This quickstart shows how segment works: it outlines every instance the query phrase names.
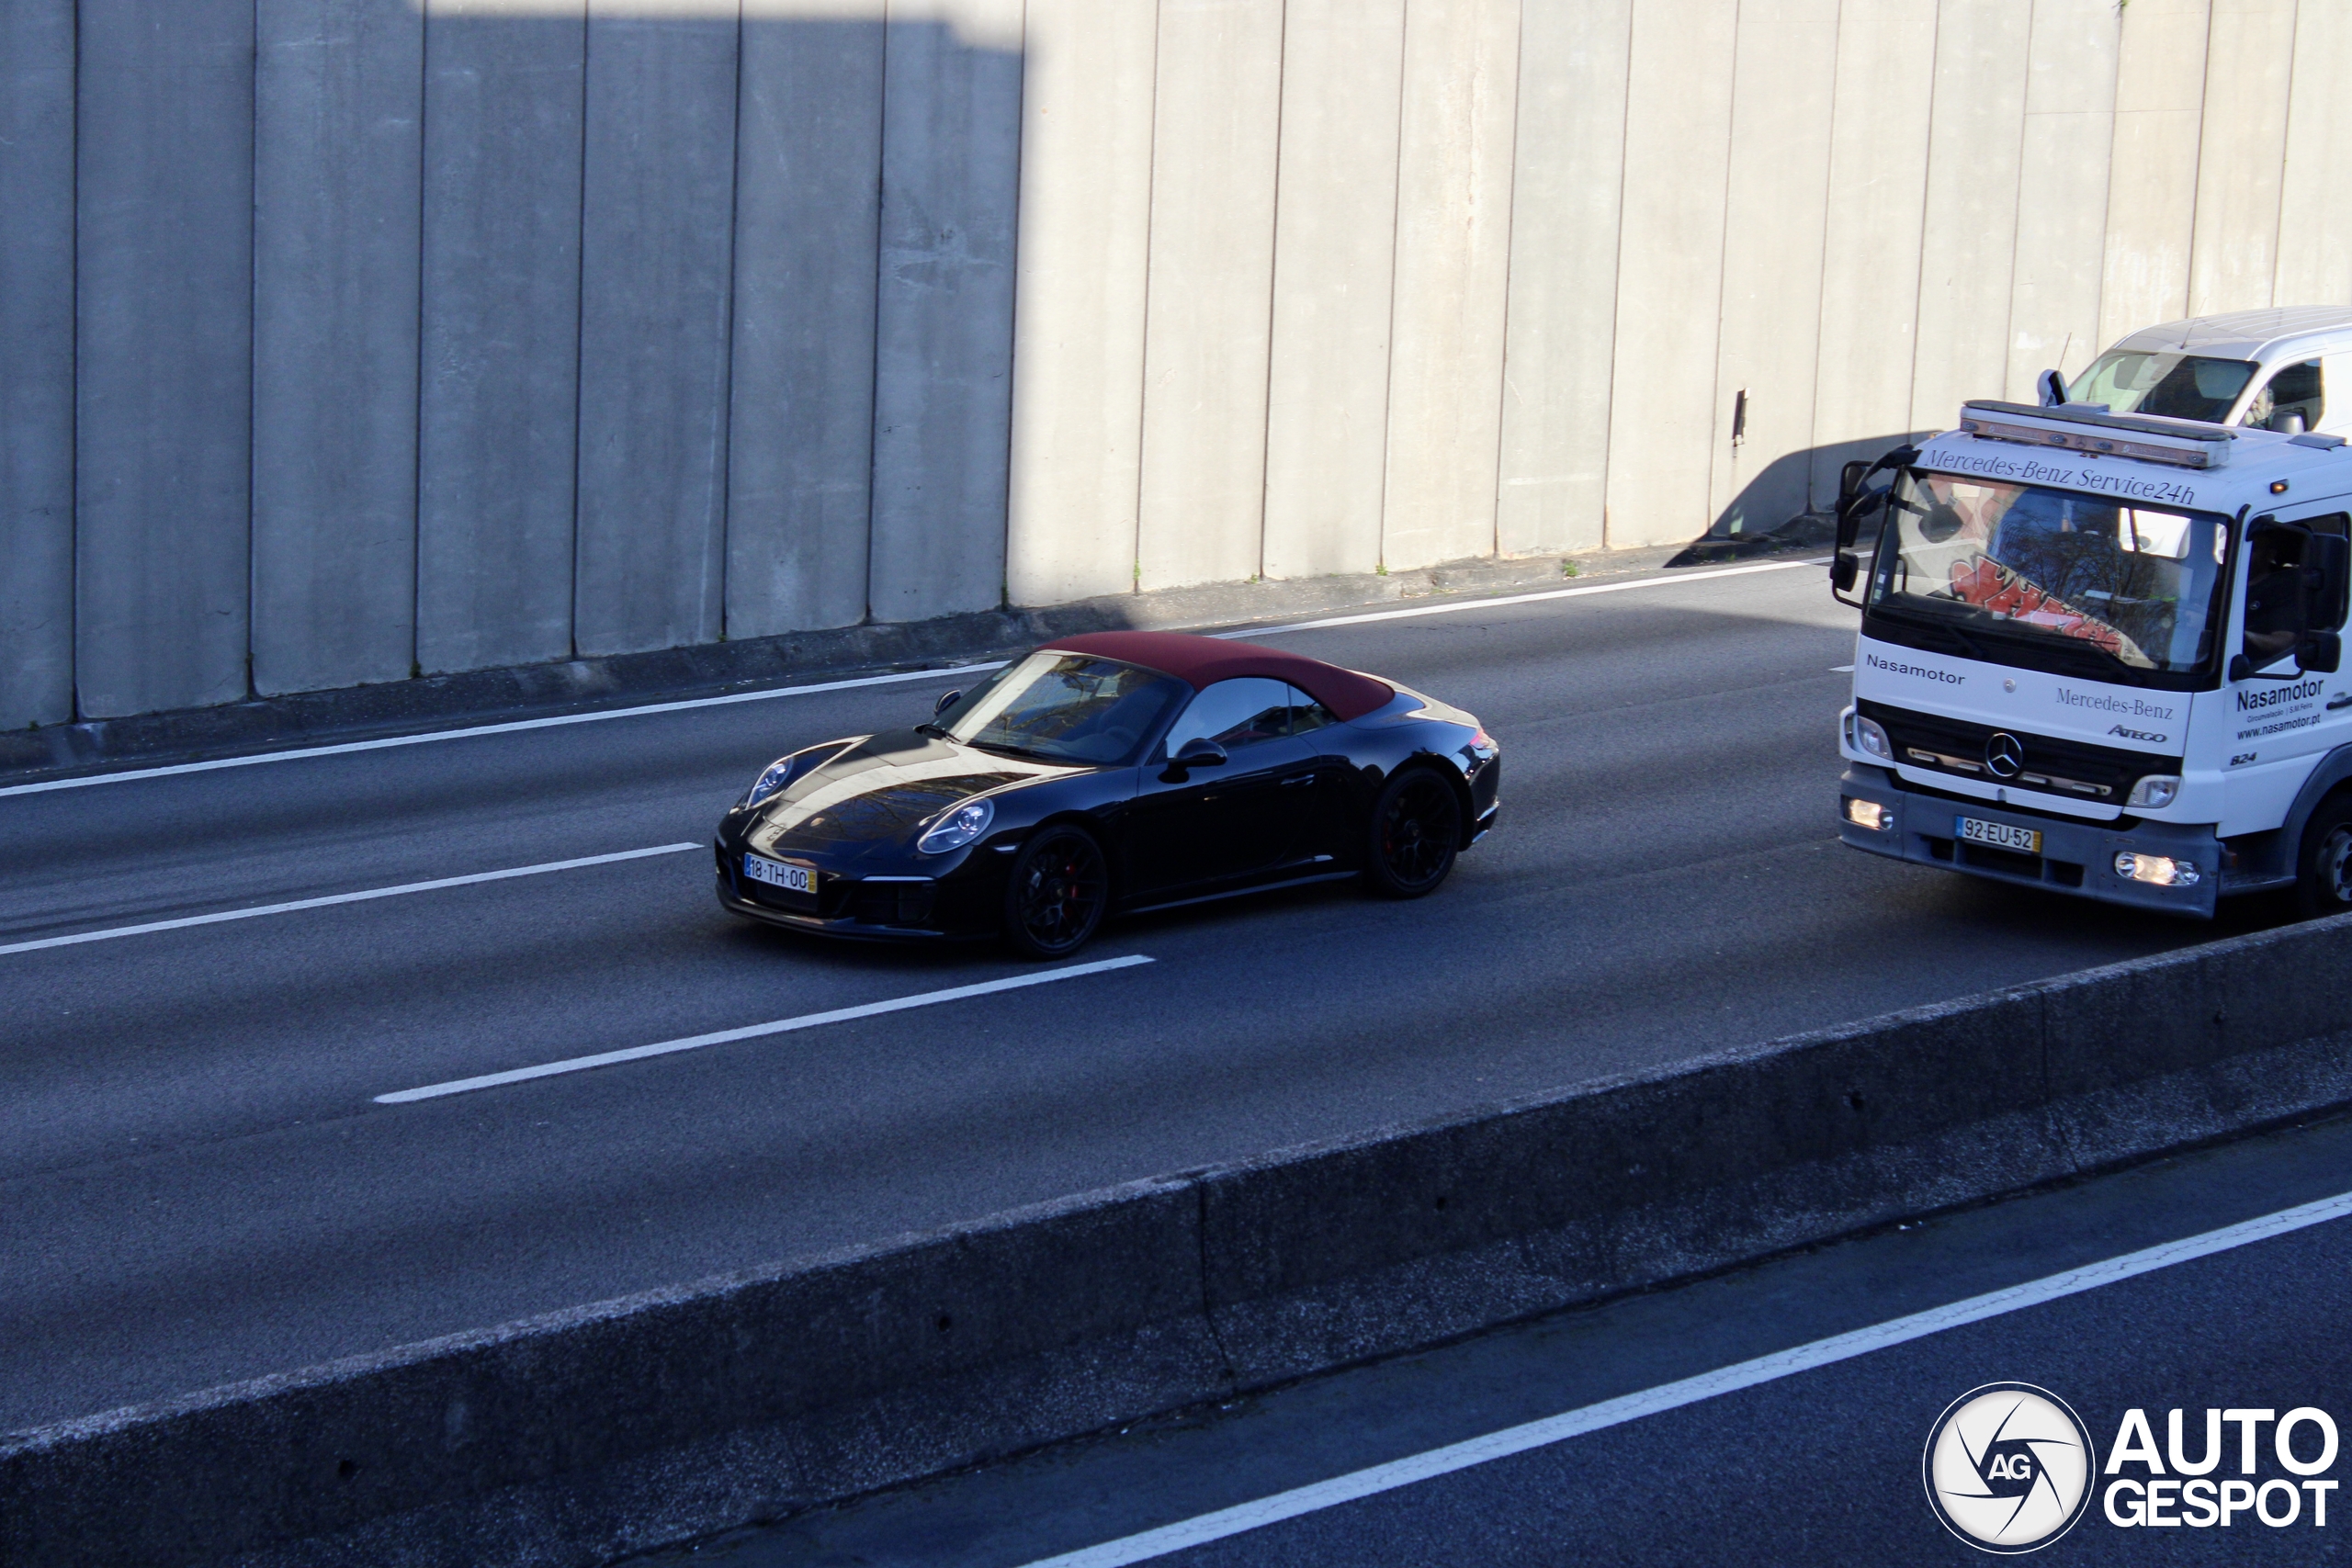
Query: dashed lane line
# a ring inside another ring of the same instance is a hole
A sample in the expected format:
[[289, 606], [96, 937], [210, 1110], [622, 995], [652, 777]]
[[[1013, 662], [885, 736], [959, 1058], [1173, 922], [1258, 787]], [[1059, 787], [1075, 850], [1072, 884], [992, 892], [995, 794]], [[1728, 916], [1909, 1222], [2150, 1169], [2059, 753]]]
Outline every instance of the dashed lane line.
[[1154, 961], [1145, 955], [1129, 955], [889, 999], [434, 1084], [375, 1096], [376, 1104], [404, 1104], [741, 1041], [813, 1028], [1147, 964]]
[[43, 950], [245, 919], [673, 854], [703, 848], [699, 843], [684, 842], [652, 847], [266, 905], [15, 942], [0, 945], [0, 955]]

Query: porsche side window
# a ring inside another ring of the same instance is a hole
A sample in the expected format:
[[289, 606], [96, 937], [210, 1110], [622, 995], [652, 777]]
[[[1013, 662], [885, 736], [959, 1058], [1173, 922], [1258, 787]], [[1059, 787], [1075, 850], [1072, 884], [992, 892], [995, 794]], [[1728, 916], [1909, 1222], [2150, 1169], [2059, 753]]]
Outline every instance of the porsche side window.
[[1304, 734], [1337, 723], [1336, 716], [1313, 697], [1295, 686], [1287, 687], [1290, 708], [1291, 734]]
[[1290, 688], [1283, 682], [1262, 677], [1240, 677], [1215, 682], [1201, 691], [1173, 726], [1165, 741], [1165, 750], [1171, 756], [1192, 739], [1206, 738], [1231, 750], [1260, 741], [1289, 734]]

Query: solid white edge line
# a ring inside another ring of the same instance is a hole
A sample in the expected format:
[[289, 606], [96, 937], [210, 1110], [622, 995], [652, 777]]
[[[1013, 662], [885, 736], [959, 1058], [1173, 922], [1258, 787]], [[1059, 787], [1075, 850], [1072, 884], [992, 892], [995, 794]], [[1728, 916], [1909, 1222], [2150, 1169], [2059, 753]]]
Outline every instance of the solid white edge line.
[[1825, 564], [1831, 558], [1810, 558], [1687, 572], [1670, 577], [1651, 577], [1619, 582], [1600, 583], [1498, 597], [1349, 615], [1309, 621], [1214, 634], [1222, 638], [1241, 639], [1288, 632], [1468, 612], [1534, 603], [1633, 591]]
[[1026, 1564], [1024, 1568], [1119, 1568], [1592, 1432], [1761, 1384], [2351, 1214], [2352, 1193], [2346, 1193], [1815, 1342], [1140, 1533]]
[[[0, 787], [2, 797], [458, 739], [646, 716], [935, 678], [1001, 668], [1006, 660], [991, 660], [934, 670], [909, 671], [527, 720], [517, 721], [18, 784]], [[1221, 638], [1240, 639], [1311, 629], [1456, 613], [1610, 592], [1617, 592], [1823, 564], [1829, 557], [1770, 562], [1476, 600], [1352, 615], [1215, 634]]]
[[902, 672], [524, 720], [193, 762], [139, 769], [0, 787], [0, 797], [322, 757], [633, 717], [906, 682], [953, 677], [965, 672], [999, 669], [1004, 661], [997, 660], [932, 670]]
[[130, 936], [219, 923], [636, 860], [701, 849], [699, 843], [686, 842], [665, 845], [278, 903], [10, 943], [0, 946], [0, 955], [62, 947]]
[[374, 1096], [376, 1104], [401, 1104], [701, 1048], [707, 1046], [802, 1030], [1149, 964], [1152, 958], [1136, 954], [860, 1005], [440, 1083]]

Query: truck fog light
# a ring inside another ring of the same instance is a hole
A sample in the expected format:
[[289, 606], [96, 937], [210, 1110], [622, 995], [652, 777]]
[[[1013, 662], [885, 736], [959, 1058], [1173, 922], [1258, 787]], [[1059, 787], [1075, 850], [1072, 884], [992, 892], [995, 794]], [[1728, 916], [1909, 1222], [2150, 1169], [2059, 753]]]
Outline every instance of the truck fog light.
[[2196, 885], [2200, 879], [2199, 872], [2190, 861], [2125, 852], [2115, 855], [2114, 868], [2117, 874], [2126, 879], [2156, 886], [2188, 886]]
[[1848, 822], [1871, 831], [1882, 830], [1891, 826], [1892, 813], [1879, 803], [1850, 797], [1845, 801], [1845, 815]]
[[2171, 804], [2177, 796], [2181, 784], [2180, 777], [2165, 775], [2148, 775], [2138, 780], [2129, 794], [2126, 807], [2148, 809], [2160, 809]]
[[1867, 717], [1857, 716], [1853, 722], [1854, 744], [1860, 751], [1890, 763], [1895, 760], [1891, 742], [1884, 729], [1878, 722]]

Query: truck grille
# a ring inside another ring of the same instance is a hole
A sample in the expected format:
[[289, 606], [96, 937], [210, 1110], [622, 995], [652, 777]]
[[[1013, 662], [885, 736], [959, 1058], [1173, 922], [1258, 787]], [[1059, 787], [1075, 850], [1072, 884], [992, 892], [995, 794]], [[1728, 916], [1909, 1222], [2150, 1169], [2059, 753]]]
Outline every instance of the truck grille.
[[[1898, 761], [1914, 768], [2121, 807], [2138, 779], [2151, 773], [2178, 773], [2181, 761], [2142, 753], [1973, 723], [1860, 701], [1857, 712], [1878, 722], [1886, 731]], [[1987, 761], [1988, 744], [1996, 733], [2007, 733], [2020, 744], [2023, 753], [2016, 772], [2006, 776], [1992, 770]]]

